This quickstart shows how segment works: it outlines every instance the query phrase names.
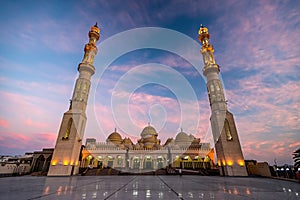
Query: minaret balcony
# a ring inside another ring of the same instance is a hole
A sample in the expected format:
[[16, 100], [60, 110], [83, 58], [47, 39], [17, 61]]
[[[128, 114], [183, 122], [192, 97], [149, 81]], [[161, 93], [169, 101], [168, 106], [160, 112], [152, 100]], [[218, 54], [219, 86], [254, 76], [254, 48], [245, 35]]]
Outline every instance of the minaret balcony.
[[95, 72], [95, 68], [92, 64], [86, 63], [80, 63], [78, 66], [78, 70], [79, 72], [83, 71], [87, 71], [91, 73], [92, 76]]
[[208, 75], [206, 74], [213, 73], [219, 73], [220, 71], [220, 69], [218, 65], [216, 64], [212, 64], [214, 65], [204, 66], [203, 69], [203, 75], [206, 76]]

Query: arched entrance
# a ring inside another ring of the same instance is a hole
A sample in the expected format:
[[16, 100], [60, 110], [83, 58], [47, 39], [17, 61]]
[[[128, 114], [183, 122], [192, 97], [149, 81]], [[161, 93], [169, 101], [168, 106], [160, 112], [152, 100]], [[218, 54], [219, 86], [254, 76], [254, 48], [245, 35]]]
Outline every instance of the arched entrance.
[[144, 160], [144, 161], [143, 165], [144, 164], [143, 168], [146, 169], [153, 169], [153, 160], [151, 156], [146, 156]]
[[190, 156], [189, 155], [185, 155], [187, 156], [184, 156], [182, 160], [183, 164], [183, 168], [188, 169], [192, 169], [193, 167], [192, 160]]
[[123, 163], [123, 159], [121, 155], [119, 155], [116, 157], [116, 161], [115, 166], [120, 167], [122, 167]]
[[38, 172], [43, 170], [43, 166], [45, 161], [45, 159], [43, 155], [41, 155], [37, 158], [34, 170], [34, 172]]
[[135, 156], [132, 161], [132, 168], [135, 169], [139, 169], [140, 163], [139, 157], [137, 157]]
[[198, 156], [195, 156], [194, 161], [193, 159], [194, 164], [194, 168], [196, 169], [199, 169], [204, 168], [204, 163], [203, 159]]
[[157, 159], [157, 168], [159, 169], [164, 168], [164, 158], [162, 156], [158, 156]]
[[46, 159], [45, 170], [44, 171], [48, 172], [50, 165], [50, 163], [52, 159], [52, 155], [50, 156]]
[[115, 166], [112, 164], [114, 164], [114, 160], [112, 156], [107, 156], [107, 167], [110, 167], [111, 168]]
[[182, 166], [181, 165], [181, 161], [182, 161], [181, 157], [177, 155], [175, 158], [174, 162], [173, 163], [173, 167], [176, 168], [181, 168]]
[[97, 168], [102, 168], [103, 164], [103, 161], [102, 156], [97, 156], [96, 158], [96, 162]]

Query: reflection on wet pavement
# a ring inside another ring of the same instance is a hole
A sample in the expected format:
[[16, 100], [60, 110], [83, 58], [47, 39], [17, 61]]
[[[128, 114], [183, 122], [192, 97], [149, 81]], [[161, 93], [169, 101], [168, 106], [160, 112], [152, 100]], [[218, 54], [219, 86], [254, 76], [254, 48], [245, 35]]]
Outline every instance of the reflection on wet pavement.
[[0, 179], [0, 191], [1, 195], [0, 199], [64, 199], [71, 200], [100, 199], [281, 199], [299, 199], [300, 188], [298, 183], [264, 178], [237, 178], [225, 177], [185, 176], [181, 177], [177, 176], [103, 176], [83, 177], [79, 176], [73, 177], [12, 177]]

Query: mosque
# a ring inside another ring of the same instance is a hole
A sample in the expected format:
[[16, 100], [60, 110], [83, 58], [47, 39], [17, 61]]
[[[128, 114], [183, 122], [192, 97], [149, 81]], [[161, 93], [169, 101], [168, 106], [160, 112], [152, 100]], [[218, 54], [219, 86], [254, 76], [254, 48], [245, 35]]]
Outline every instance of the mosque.
[[149, 124], [141, 132], [141, 137], [135, 145], [130, 138], [123, 138], [116, 130], [108, 136], [106, 142], [96, 142], [96, 139], [91, 138], [87, 139], [85, 147], [86, 153], [81, 166], [82, 168], [89, 166], [94, 168], [109, 167], [123, 171], [128, 169], [135, 170], [139, 169], [142, 170], [155, 170], [167, 167], [189, 169], [209, 169], [213, 167], [214, 151], [210, 146], [210, 143], [201, 143], [199, 138], [195, 138], [192, 134], [189, 135], [181, 130], [176, 136], [175, 139], [169, 138], [163, 145], [158, 138], [158, 134], [154, 128]]
[[47, 176], [71, 176], [79, 173], [79, 169], [83, 167], [95, 167], [97, 168], [108, 167], [119, 169], [140, 170], [154, 170], [166, 167], [185, 169], [206, 169], [214, 166], [214, 152], [216, 152], [217, 162], [217, 166], [222, 176], [248, 176], [233, 114], [228, 110], [222, 84], [219, 77], [220, 67], [216, 62], [214, 56], [214, 49], [209, 41], [210, 35], [207, 28], [201, 25], [198, 34], [198, 39], [201, 43], [202, 47], [200, 51], [203, 58], [203, 74], [206, 78], [206, 83], [211, 111], [210, 121], [215, 145], [214, 149], [211, 148], [209, 143], [203, 143], [197, 138], [182, 131], [177, 134], [175, 138], [170, 138], [162, 145], [157, 132], [149, 123], [141, 132], [140, 138], [135, 145], [129, 138], [123, 138], [116, 130], [108, 136], [106, 142], [97, 142], [94, 138], [87, 139], [85, 147], [81, 146], [87, 119], [86, 114], [86, 110], [91, 82], [91, 76], [95, 73], [94, 60], [98, 50], [96, 44], [100, 37], [100, 30], [97, 25], [92, 26], [88, 34], [89, 38], [89, 42], [85, 45], [84, 54], [82, 61], [78, 66], [79, 75], [76, 81], [69, 109], [63, 115], [50, 166]]

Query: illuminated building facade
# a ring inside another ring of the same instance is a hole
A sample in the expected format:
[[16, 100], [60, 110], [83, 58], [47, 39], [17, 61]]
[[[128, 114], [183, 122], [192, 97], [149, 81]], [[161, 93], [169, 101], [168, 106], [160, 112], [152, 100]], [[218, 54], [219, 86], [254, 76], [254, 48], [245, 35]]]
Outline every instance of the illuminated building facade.
[[209, 169], [213, 166], [214, 152], [209, 143], [201, 143], [199, 138], [195, 138], [192, 134], [189, 135], [181, 130], [176, 136], [175, 139], [169, 138], [163, 145], [159, 144], [162, 142], [158, 139], [158, 134], [153, 126], [148, 125], [141, 132], [141, 138], [135, 145], [130, 138], [123, 138], [116, 130], [108, 136], [106, 142], [96, 142], [96, 139], [87, 139], [85, 149], [88, 153], [83, 156], [82, 168], [87, 167], [98, 168], [109, 167], [121, 170], [127, 170], [131, 171], [138, 170], [148, 170], [150, 171], [167, 167], [189, 169]]

